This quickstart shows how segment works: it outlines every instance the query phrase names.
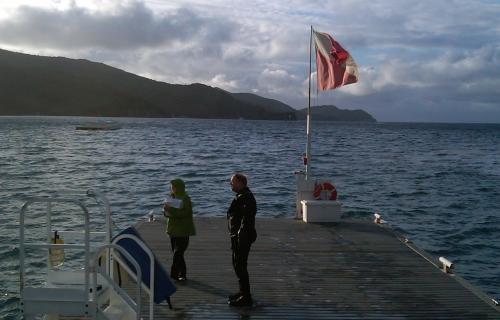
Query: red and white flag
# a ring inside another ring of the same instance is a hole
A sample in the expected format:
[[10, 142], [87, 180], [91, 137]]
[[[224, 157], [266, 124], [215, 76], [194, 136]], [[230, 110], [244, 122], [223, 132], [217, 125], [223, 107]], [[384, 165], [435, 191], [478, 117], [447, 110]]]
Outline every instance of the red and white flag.
[[327, 33], [313, 31], [314, 40], [316, 49], [316, 54], [318, 89], [323, 90], [334, 89], [349, 84], [358, 82], [359, 75], [358, 68], [354, 60], [348, 52], [336, 41]]

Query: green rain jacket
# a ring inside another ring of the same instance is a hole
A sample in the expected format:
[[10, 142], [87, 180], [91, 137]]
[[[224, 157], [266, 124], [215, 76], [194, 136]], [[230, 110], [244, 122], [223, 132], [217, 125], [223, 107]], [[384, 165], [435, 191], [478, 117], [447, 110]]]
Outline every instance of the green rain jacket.
[[182, 199], [182, 207], [178, 209], [172, 207], [168, 209], [167, 224], [167, 234], [173, 237], [183, 237], [192, 236], [196, 234], [193, 218], [192, 204], [189, 195], [185, 191], [185, 184], [183, 180], [179, 179], [175, 179], [170, 182], [176, 189], [176, 193], [172, 196], [177, 199]]

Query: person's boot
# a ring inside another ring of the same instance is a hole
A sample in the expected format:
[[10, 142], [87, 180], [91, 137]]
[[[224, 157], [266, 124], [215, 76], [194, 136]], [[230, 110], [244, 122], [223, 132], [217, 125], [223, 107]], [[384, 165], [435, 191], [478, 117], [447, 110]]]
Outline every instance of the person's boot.
[[252, 306], [253, 302], [251, 295], [241, 295], [241, 296], [234, 300], [229, 302], [229, 305], [237, 307]]
[[175, 269], [173, 265], [171, 268], [170, 275], [170, 277], [175, 280], [178, 280], [178, 272], [176, 268]]
[[241, 292], [238, 292], [234, 294], [228, 296], [228, 303], [232, 302], [233, 301], [234, 301], [239, 298], [242, 294]]
[[179, 282], [183, 282], [187, 280], [186, 276], [184, 275], [179, 275], [176, 280], [181, 281]]

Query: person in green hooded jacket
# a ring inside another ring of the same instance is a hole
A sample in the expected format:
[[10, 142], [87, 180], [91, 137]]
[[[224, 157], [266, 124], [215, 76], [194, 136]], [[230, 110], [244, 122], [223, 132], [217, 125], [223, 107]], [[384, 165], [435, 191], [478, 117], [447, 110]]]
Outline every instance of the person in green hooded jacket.
[[185, 184], [183, 180], [179, 179], [175, 179], [171, 181], [171, 192], [170, 197], [174, 199], [178, 199], [179, 204], [175, 205], [172, 203], [166, 202], [164, 205], [164, 214], [167, 219], [167, 233], [170, 237], [173, 254], [173, 258], [170, 276], [174, 279], [181, 281], [186, 280], [186, 264], [184, 258], [184, 253], [189, 245], [189, 236], [194, 236], [196, 232], [193, 217], [192, 204], [189, 196], [185, 190]]

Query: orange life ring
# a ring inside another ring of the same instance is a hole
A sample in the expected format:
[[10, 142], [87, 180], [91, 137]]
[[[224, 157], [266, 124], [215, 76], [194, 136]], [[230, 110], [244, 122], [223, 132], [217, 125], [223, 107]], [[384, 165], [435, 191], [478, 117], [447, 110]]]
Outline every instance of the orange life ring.
[[334, 185], [329, 182], [321, 182], [323, 183], [318, 183], [315, 185], [315, 189], [313, 193], [313, 196], [318, 200], [336, 200], [337, 198], [337, 191]]

